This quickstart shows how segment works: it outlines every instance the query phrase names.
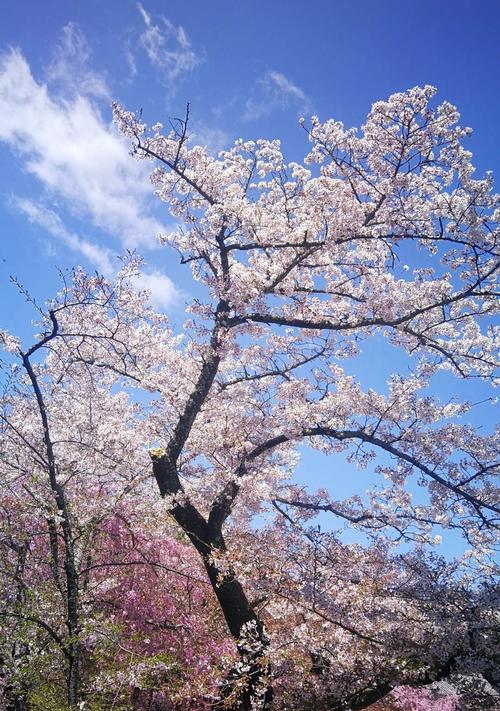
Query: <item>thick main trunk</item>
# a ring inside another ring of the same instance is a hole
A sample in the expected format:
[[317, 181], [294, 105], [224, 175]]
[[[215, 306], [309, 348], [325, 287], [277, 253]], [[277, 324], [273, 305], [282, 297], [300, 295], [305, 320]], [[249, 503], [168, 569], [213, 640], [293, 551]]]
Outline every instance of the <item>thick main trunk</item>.
[[189, 526], [185, 530], [191, 541], [199, 553], [229, 630], [236, 642], [240, 659], [238, 664], [232, 669], [221, 689], [221, 701], [228, 707], [238, 711], [264, 711], [270, 708], [272, 693], [270, 682], [270, 667], [268, 653], [269, 642], [263, 624], [253, 608], [241, 584], [236, 578], [233, 571], [222, 570], [215, 564], [213, 554], [224, 552], [223, 540], [220, 531], [216, 537], [211, 537], [208, 527], [200, 515], [201, 522], [192, 518]]
[[203, 558], [204, 565], [231, 634], [236, 641], [241, 663], [231, 670], [221, 691], [221, 695], [225, 701], [232, 700], [231, 708], [246, 711], [269, 708], [272, 696], [270, 681], [270, 667], [268, 653], [269, 644], [264, 626], [249, 601], [241, 585], [232, 571], [223, 573], [207, 559]]
[[[221, 691], [226, 708], [231, 708], [238, 711], [265, 711], [270, 708], [272, 693], [270, 681], [270, 668], [268, 654], [269, 643], [262, 623], [249, 601], [241, 584], [236, 578], [232, 570], [223, 570], [218, 567], [214, 555], [225, 553], [225, 544], [220, 525], [216, 527], [209, 526], [206, 520], [188, 500], [181, 504], [174, 502], [170, 511], [177, 523], [184, 531], [200, 555], [212, 587], [231, 634], [236, 642], [240, 658], [239, 662], [229, 674], [224, 687]], [[163, 450], [150, 451], [153, 467], [153, 472], [162, 496], [176, 494], [182, 491], [175, 467], [168, 459]]]

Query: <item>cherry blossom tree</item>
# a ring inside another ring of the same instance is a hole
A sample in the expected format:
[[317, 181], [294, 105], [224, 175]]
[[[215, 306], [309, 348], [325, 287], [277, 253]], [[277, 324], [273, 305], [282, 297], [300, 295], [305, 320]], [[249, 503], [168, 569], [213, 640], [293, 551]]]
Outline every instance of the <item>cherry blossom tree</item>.
[[[197, 554], [238, 654], [236, 661], [219, 681], [215, 708], [257, 709], [280, 708], [363, 708], [404, 682], [419, 685], [473, 660], [489, 675], [490, 631], [479, 630], [478, 609], [492, 614], [489, 553], [495, 542], [499, 510], [493, 478], [496, 456], [496, 438], [469, 424], [470, 404], [454, 398], [443, 403], [431, 388], [442, 371], [460, 380], [493, 380], [496, 339], [494, 325], [498, 196], [492, 192], [492, 176], [476, 179], [456, 109], [448, 103], [433, 106], [434, 88], [415, 88], [375, 104], [360, 131], [314, 117], [302, 124], [311, 146], [303, 164], [285, 162], [278, 141], [240, 141], [217, 157], [189, 142], [188, 117], [148, 130], [141, 118], [115, 105], [115, 122], [132, 141], [135, 155], [152, 163], [155, 190], [176, 220], [177, 228], [160, 239], [176, 250], [205, 294], [189, 303], [190, 318], [180, 335], [171, 331], [165, 318], [148, 308], [146, 295], [133, 289], [138, 261], [130, 259], [114, 284], [79, 271], [47, 310], [37, 345], [24, 350], [7, 334], [2, 335], [7, 348], [17, 353], [38, 406], [35, 419], [52, 509], [69, 557], [64, 528], [71, 519], [57, 494], [62, 471], [73, 471], [74, 463], [57, 469], [49, 448], [67, 437], [64, 415], [48, 412], [41, 382], [73, 377], [85, 400], [98, 382], [105, 454], [109, 440], [115, 466], [92, 465], [112, 502], [134, 496], [130, 481], [152, 473], [162, 500], [156, 516], [169, 516]], [[382, 482], [364, 497], [335, 498], [335, 487], [315, 491], [291, 479], [303, 447], [318, 449], [341, 467], [374, 468]], [[470, 546], [475, 582], [482, 578], [486, 592], [466, 588], [472, 573], [450, 568], [444, 584], [420, 549], [434, 541], [435, 527], [461, 532]], [[407, 370], [390, 375], [384, 392], [366, 387], [350, 373], [362, 351], [382, 340], [406, 361]], [[314, 515], [328, 513], [335, 525], [349, 524], [375, 543], [366, 550], [314, 529]], [[418, 546], [408, 559], [391, 550], [398, 541]], [[6, 429], [12, 439], [17, 418], [8, 410]], [[82, 443], [99, 441], [90, 427]], [[33, 366], [31, 357], [44, 351], [47, 358]], [[265, 522], [255, 531], [255, 515]]]
[[[109, 700], [109, 704], [128, 703], [135, 692], [140, 709], [142, 689], [168, 690], [171, 698], [190, 698], [187, 708], [202, 708], [206, 697], [214, 696], [213, 678], [235, 654], [215, 614], [199, 564], [164, 519], [163, 505], [148, 495], [149, 458], [141, 447], [141, 409], [121, 390], [114, 391], [124, 371], [118, 366], [96, 367], [85, 351], [85, 327], [99, 329], [104, 285], [98, 277], [90, 281], [76, 271], [71, 288], [49, 310], [50, 331], [39, 336], [34, 345], [24, 350], [16, 339], [4, 337], [4, 346], [15, 356], [2, 402], [1, 470], [2, 482], [0, 544], [0, 585], [4, 593], [0, 613], [3, 645], [1, 669], [8, 709], [46, 708], [60, 698], [58, 686], [65, 685], [68, 707], [78, 707], [82, 698]], [[129, 289], [123, 289], [122, 302], [115, 301], [116, 308], [132, 310], [133, 297], [142, 316], [146, 313], [144, 301]], [[135, 346], [128, 333], [126, 350], [119, 358], [133, 357], [127, 348]], [[98, 660], [99, 672], [89, 679], [89, 670]], [[176, 684], [160, 679], [166, 675], [170, 678], [175, 670]], [[65, 323], [64, 337], [59, 336], [59, 327]], [[162, 317], [151, 316], [151, 320], [163, 323]], [[144, 327], [136, 336], [145, 337]], [[36, 360], [43, 350], [46, 358]]]
[[[122, 392], [112, 392], [117, 374], [106, 368], [93, 372], [72, 353], [69, 360], [65, 340], [43, 336], [27, 353], [14, 344], [24, 369], [15, 365], [2, 404], [2, 482], [0, 530], [0, 604], [2, 696], [9, 710], [80, 707], [81, 702], [127, 708], [136, 701], [139, 709], [144, 698], [168, 692], [169, 698], [182, 700], [178, 708], [207, 708], [208, 700], [216, 693], [215, 676], [222, 675], [235, 653], [220, 621], [194, 551], [184, 544], [165, 518], [163, 503], [151, 498], [151, 488], [143, 485], [149, 478], [149, 458], [140, 448], [138, 409]], [[56, 341], [44, 362], [31, 362], [31, 357], [52, 340]], [[52, 310], [53, 325], [60, 312]], [[54, 464], [55, 477], [51, 477], [50, 460]], [[62, 705], [65, 688], [68, 706]]]
[[[232, 568], [221, 579], [213, 555], [227, 553], [222, 528], [230, 516], [236, 521], [268, 499], [278, 506], [322, 510], [373, 530], [397, 529], [401, 534], [436, 523], [462, 529], [470, 542], [485, 547], [491, 545], [499, 511], [490, 477], [495, 463], [494, 439], [455, 421], [469, 406], [422, 395], [436, 371], [447, 370], [461, 378], [493, 377], [495, 336], [488, 319], [494, 309], [498, 197], [492, 193], [492, 178], [474, 179], [470, 153], [461, 146], [469, 130], [458, 127], [458, 111], [448, 103], [432, 108], [433, 87], [402, 92], [374, 105], [360, 133], [314, 117], [305, 128], [312, 146], [304, 165], [285, 163], [278, 141], [240, 142], [217, 158], [188, 142], [188, 119], [173, 122], [168, 133], [157, 123], [150, 133], [139, 118], [115, 105], [115, 119], [121, 131], [132, 139], [136, 156], [157, 163], [151, 178], [158, 194], [182, 226], [165, 237], [206, 288], [207, 300], [191, 304], [198, 370], [191, 388], [182, 392], [177, 416], [151, 456], [160, 494], [171, 501], [171, 512], [201, 555], [233, 636], [239, 640], [246, 683], [241, 699], [242, 708], [269, 703], [268, 638]], [[327, 492], [304, 497], [286, 483], [297, 445], [305, 442], [331, 454], [347, 450], [362, 467], [379, 452], [388, 455], [377, 468], [392, 484], [373, 494], [368, 506], [356, 499], [337, 503]], [[340, 365], [342, 359], [356, 357], [360, 344], [379, 334], [410, 356], [411, 376], [392, 375], [386, 395], [362, 388]], [[429, 491], [428, 503], [414, 507], [405, 482], [416, 474]]]
[[[133, 429], [126, 427], [127, 420], [131, 423], [132, 410], [123, 396], [111, 394], [112, 381], [106, 371], [101, 374], [101, 383], [96, 376], [85, 386], [85, 372], [62, 368], [55, 352], [41, 364], [33, 359], [49, 343], [57, 329], [57, 311], [52, 311], [50, 316], [54, 332], [43, 336], [32, 346], [25, 350], [15, 347], [21, 366], [14, 373], [9, 390], [2, 403], [2, 421], [5, 429], [2, 444], [3, 483], [11, 502], [4, 502], [7, 526], [3, 540], [18, 559], [6, 567], [19, 589], [15, 605], [1, 612], [2, 616], [37, 625], [47, 634], [63, 656], [67, 667], [67, 690], [69, 706], [75, 706], [79, 699], [80, 663], [81, 602], [82, 584], [80, 570], [85, 564], [97, 524], [108, 516], [114, 505], [132, 485], [141, 472], [136, 459], [127, 460], [128, 452], [136, 453], [130, 446]], [[29, 555], [37, 559], [36, 574], [51, 579], [50, 589], [42, 590], [38, 583], [33, 592], [25, 574]], [[16, 512], [13, 529], [11, 522], [15, 502], [24, 503], [23, 509]], [[123, 438], [109, 427], [114, 418], [115, 428], [121, 430]], [[64, 633], [57, 618], [60, 613], [64, 621]], [[62, 596], [59, 606], [54, 601], [54, 594]], [[112, 484], [121, 479], [119, 488]], [[106, 420], [100, 417], [106, 411]]]

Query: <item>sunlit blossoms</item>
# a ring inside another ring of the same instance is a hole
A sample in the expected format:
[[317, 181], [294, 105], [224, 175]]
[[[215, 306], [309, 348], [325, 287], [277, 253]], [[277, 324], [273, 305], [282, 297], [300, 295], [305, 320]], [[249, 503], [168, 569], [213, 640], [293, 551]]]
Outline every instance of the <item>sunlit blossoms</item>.
[[[421, 687], [456, 673], [499, 683], [494, 659], [498, 601], [491, 555], [496, 543], [500, 510], [494, 477], [498, 454], [496, 437], [474, 419], [478, 405], [460, 396], [462, 384], [476, 378], [485, 389], [494, 379], [498, 336], [494, 326], [498, 196], [492, 192], [492, 177], [475, 178], [470, 154], [462, 145], [470, 131], [459, 126], [457, 110], [447, 102], [435, 107], [433, 87], [412, 89], [376, 103], [359, 131], [316, 118], [301, 123], [310, 147], [302, 164], [285, 161], [279, 141], [240, 141], [217, 157], [189, 141], [188, 118], [148, 129], [141, 119], [116, 104], [113, 118], [139, 158], [151, 161], [154, 190], [176, 220], [177, 229], [161, 237], [190, 269], [204, 296], [191, 299], [184, 328], [177, 333], [136, 288], [140, 259], [129, 255], [114, 283], [77, 269], [45, 311], [32, 345], [0, 332], [10, 374], [2, 403], [1, 587], [6, 593], [0, 623], [10, 640], [0, 651], [3, 693], [13, 709], [21, 698], [33, 708], [114, 708], [282, 710], [362, 709], [385, 699], [410, 711], [456, 711], [467, 708], [459, 693], [437, 701]], [[330, 478], [319, 485], [294, 473], [306, 447], [328, 458]], [[435, 549], [448, 534], [464, 541], [468, 551], [454, 561], [439, 557]], [[388, 377], [362, 366], [362, 355], [382, 350]], [[443, 384], [459, 383], [452, 397], [443, 397]]]

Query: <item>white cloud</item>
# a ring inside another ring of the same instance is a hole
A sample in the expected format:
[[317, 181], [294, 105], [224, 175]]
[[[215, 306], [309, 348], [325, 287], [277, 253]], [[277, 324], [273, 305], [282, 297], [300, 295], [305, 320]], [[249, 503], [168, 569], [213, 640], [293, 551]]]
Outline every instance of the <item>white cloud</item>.
[[46, 190], [63, 200], [66, 206], [74, 214], [91, 220], [93, 224], [119, 240], [125, 248], [156, 246], [156, 235], [164, 230], [161, 224], [149, 214], [148, 203], [151, 194], [147, 165], [130, 159], [128, 143], [109, 124], [105, 123], [97, 108], [84, 96], [67, 99], [50, 97], [47, 86], [34, 80], [27, 61], [17, 49], [0, 58], [0, 139], [21, 156], [26, 170], [40, 180]]
[[204, 122], [199, 121], [192, 125], [189, 135], [190, 145], [200, 145], [206, 147], [215, 156], [218, 152], [227, 148], [231, 141], [228, 133], [222, 129], [210, 126]]
[[15, 197], [12, 201], [13, 206], [27, 217], [30, 222], [39, 226], [73, 250], [81, 254], [101, 273], [105, 276], [111, 276], [116, 270], [117, 266], [114, 262], [112, 252], [107, 248], [82, 238], [67, 229], [61, 218], [57, 213], [41, 204], [29, 199]]
[[[29, 199], [14, 197], [12, 201], [13, 206], [27, 217], [31, 223], [43, 228], [47, 232], [74, 251], [84, 256], [96, 269], [100, 273], [107, 277], [112, 277], [120, 267], [120, 263], [111, 250], [81, 237], [67, 229], [61, 218], [57, 213], [41, 204]], [[169, 309], [179, 303], [180, 295], [175, 285], [169, 277], [158, 270], [144, 271], [136, 281], [136, 287], [150, 292], [151, 303], [157, 308], [164, 310]]]
[[151, 272], [141, 274], [136, 284], [137, 288], [146, 289], [150, 294], [150, 300], [153, 306], [159, 309], [168, 309], [179, 303], [180, 297], [179, 292], [170, 278], [158, 270], [154, 270]]
[[[105, 81], [85, 68], [90, 54], [85, 39], [73, 25], [67, 25], [63, 32], [63, 39], [46, 74], [47, 81], [58, 93], [50, 93], [48, 86], [35, 80], [25, 59], [19, 50], [13, 50], [0, 57], [0, 140], [22, 159], [25, 170], [39, 180], [44, 190], [44, 200], [14, 197], [11, 204], [32, 223], [40, 227], [62, 244], [82, 256], [103, 275], [112, 277], [120, 266], [112, 249], [86, 238], [67, 228], [61, 216], [44, 202], [55, 202], [76, 217], [84, 219], [105, 232], [117, 241], [117, 252], [125, 248], [156, 248], [158, 244], [156, 236], [166, 229], [150, 213], [148, 206], [152, 191], [148, 177], [149, 165], [132, 160], [129, 154], [129, 145], [103, 117], [88, 97], [103, 97]], [[145, 270], [138, 282], [138, 287], [150, 290], [152, 303], [158, 308], [167, 309], [179, 302], [179, 293], [170, 278], [158, 270]], [[72, 87], [67, 83], [69, 66], [80, 66], [80, 80]], [[53, 250], [53, 242], [47, 247]]]
[[185, 31], [181, 25], [177, 27], [165, 17], [161, 16], [161, 25], [154, 24], [150, 14], [145, 10], [142, 4], [138, 2], [137, 6], [143, 20], [145, 27], [139, 38], [140, 44], [145, 51], [152, 65], [162, 73], [163, 79], [170, 83], [181, 75], [192, 70], [201, 62], [201, 58], [195, 52]]
[[270, 71], [267, 76], [268, 80], [274, 84], [276, 90], [283, 96], [290, 97], [299, 101], [302, 103], [307, 103], [308, 99], [303, 91], [283, 74], [276, 71]]
[[127, 63], [129, 67], [130, 73], [129, 81], [134, 79], [138, 73], [137, 66], [134, 55], [129, 47], [125, 52], [125, 56]]
[[250, 96], [247, 100], [242, 118], [246, 120], [254, 120], [270, 114], [277, 109], [285, 109], [293, 106], [298, 113], [308, 114], [311, 109], [311, 103], [305, 92], [282, 73], [273, 70], [268, 72], [264, 77], [256, 82]]
[[89, 61], [91, 57], [91, 49], [84, 35], [74, 23], [70, 22], [62, 28], [62, 36], [60, 42], [54, 47], [52, 60], [46, 69], [45, 75], [48, 83], [55, 88], [60, 88], [65, 95], [75, 96], [77, 93], [110, 100], [110, 92], [104, 78], [89, 67]]

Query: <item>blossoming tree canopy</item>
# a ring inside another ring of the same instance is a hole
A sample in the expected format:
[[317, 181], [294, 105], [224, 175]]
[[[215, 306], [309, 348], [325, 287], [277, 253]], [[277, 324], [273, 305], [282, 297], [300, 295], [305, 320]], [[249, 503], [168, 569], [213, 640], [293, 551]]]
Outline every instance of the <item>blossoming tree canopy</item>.
[[[159, 195], [182, 226], [163, 240], [174, 246], [207, 288], [207, 301], [190, 305], [197, 327], [196, 355], [202, 362], [194, 390], [181, 395], [185, 406], [179, 425], [183, 432], [174, 449], [189, 448], [210, 458], [203, 441], [218, 454], [201, 481], [185, 484], [190, 497], [206, 502], [205, 485], [225, 486], [231, 498], [279, 496], [275, 483], [285, 474], [295, 443], [305, 440], [330, 452], [354, 447], [360, 460], [367, 452], [386, 451], [394, 463], [382, 467], [395, 484], [385, 491], [389, 504], [382, 515], [386, 524], [428, 518], [444, 524], [459, 521], [473, 539], [480, 530], [487, 540], [498, 511], [490, 481], [494, 459], [494, 440], [449, 420], [468, 411], [467, 403], [444, 403], [420, 394], [436, 371], [446, 368], [461, 378], [492, 378], [495, 364], [495, 335], [490, 318], [495, 302], [498, 196], [492, 193], [491, 176], [474, 180], [470, 154], [461, 145], [469, 130], [458, 127], [458, 111], [447, 102], [432, 109], [433, 87], [400, 93], [374, 105], [361, 131], [347, 130], [340, 123], [313, 118], [307, 131], [312, 147], [303, 164], [285, 164], [278, 141], [239, 142], [214, 159], [200, 146], [189, 147], [186, 121], [174, 123], [169, 133], [159, 123], [150, 131], [134, 115], [115, 105], [115, 120], [122, 131], [133, 139], [136, 155], [157, 162], [151, 178]], [[356, 356], [361, 343], [382, 333], [390, 343], [412, 355], [412, 375], [390, 377], [387, 396], [363, 388], [340, 367], [342, 359]], [[402, 491], [405, 480], [416, 472], [431, 490], [430, 507], [416, 511]], [[323, 499], [321, 506], [355, 519], [373, 512]]]
[[[482, 546], [491, 544], [499, 510], [490, 478], [496, 457], [494, 439], [448, 419], [463, 413], [466, 405], [445, 404], [419, 393], [438, 369], [449, 369], [461, 378], [492, 378], [494, 363], [494, 334], [486, 319], [494, 309], [498, 196], [492, 194], [491, 178], [474, 180], [470, 154], [460, 145], [468, 130], [457, 126], [458, 113], [448, 102], [432, 109], [433, 87], [417, 88], [374, 105], [360, 134], [336, 122], [313, 119], [307, 130], [312, 147], [303, 164], [285, 164], [278, 141], [239, 142], [214, 160], [203, 148], [188, 146], [188, 120], [174, 122], [166, 134], [159, 123], [150, 131], [134, 115], [115, 105], [115, 119], [122, 132], [133, 140], [136, 155], [156, 162], [151, 181], [182, 227], [165, 238], [207, 288], [207, 302], [192, 304], [202, 352], [198, 375], [163, 449], [153, 453], [154, 471], [162, 495], [170, 496], [180, 524], [185, 526], [192, 503], [206, 513], [211, 544], [222, 543], [222, 523], [250, 502], [271, 499], [276, 507], [324, 509], [353, 522], [404, 530], [416, 523], [463, 527], [467, 537]], [[300, 497], [282, 482], [294, 460], [295, 445], [305, 440], [329, 453], [355, 447], [352, 456], [361, 460], [379, 450], [391, 457], [379, 467], [394, 483], [383, 492], [384, 504], [363, 507], [359, 501], [335, 502], [326, 494]], [[391, 377], [388, 396], [364, 390], [341, 368], [339, 361], [357, 354], [358, 344], [380, 332], [394, 345], [414, 355], [413, 373], [407, 377]], [[416, 472], [429, 488], [428, 504], [414, 508], [403, 484]], [[203, 476], [181, 482], [178, 464], [185, 455], [196, 461], [203, 452]], [[248, 620], [244, 615], [231, 631], [241, 635]]]
[[[206, 294], [189, 304], [190, 319], [178, 336], [133, 286], [139, 261], [129, 257], [114, 283], [79, 271], [49, 307], [37, 344], [25, 350], [10, 334], [1, 335], [6, 348], [19, 357], [24, 375], [4, 418], [10, 440], [23, 447], [35, 436], [44, 444], [38, 464], [44, 472], [54, 526], [61, 525], [68, 558], [72, 545], [71, 520], [86, 520], [85, 477], [66, 474], [78, 469], [79, 448], [97, 436], [102, 444], [90, 464], [112, 511], [133, 495], [138, 501], [148, 488], [142, 473], [153, 474], [168, 513], [197, 552], [239, 656], [222, 683], [219, 677], [220, 703], [242, 709], [270, 708], [272, 700], [305, 693], [301, 675], [311, 655], [316, 699], [335, 699], [339, 708], [362, 708], [402, 681], [418, 682], [451, 670], [478, 629], [475, 614], [463, 603], [455, 636], [444, 634], [451, 604], [445, 595], [436, 609], [420, 609], [418, 599], [438, 599], [439, 575], [416, 554], [405, 562], [392, 556], [390, 539], [428, 543], [434, 526], [462, 531], [472, 549], [484, 556], [495, 543], [500, 511], [493, 478], [497, 455], [495, 437], [467, 423], [468, 403], [430, 395], [434, 376], [444, 369], [459, 379], [493, 380], [495, 365], [494, 311], [499, 197], [492, 192], [492, 178], [474, 179], [470, 153], [461, 145], [469, 130], [459, 127], [457, 110], [448, 103], [433, 107], [434, 88], [412, 89], [375, 104], [359, 132], [332, 120], [302, 122], [311, 146], [303, 164], [285, 163], [278, 141], [240, 141], [216, 157], [189, 142], [188, 117], [148, 129], [139, 117], [115, 104], [114, 115], [119, 129], [133, 141], [135, 155], [153, 163], [152, 182], [179, 226], [161, 240], [175, 248]], [[333, 487], [316, 490], [292, 482], [300, 447], [309, 445], [332, 457], [341, 452], [363, 467], [372, 462], [386, 482], [363, 497], [337, 498]], [[391, 374], [385, 393], [366, 388], [342, 366], [381, 337], [408, 360], [405, 374]], [[367, 551], [309, 527], [309, 519], [320, 511], [360, 528], [379, 542]], [[396, 640], [401, 624], [401, 599], [419, 615], [419, 625]], [[30, 386], [38, 409], [28, 417], [16, 396]], [[97, 429], [87, 407], [95, 398], [100, 420]], [[120, 465], [101, 466], [108, 447]], [[62, 437], [71, 411], [71, 438]], [[260, 529], [252, 525], [253, 516], [264, 513]], [[413, 502], [415, 483], [426, 493]], [[349, 652], [354, 640], [360, 644], [358, 652]], [[447, 568], [450, 581], [459, 573]]]

